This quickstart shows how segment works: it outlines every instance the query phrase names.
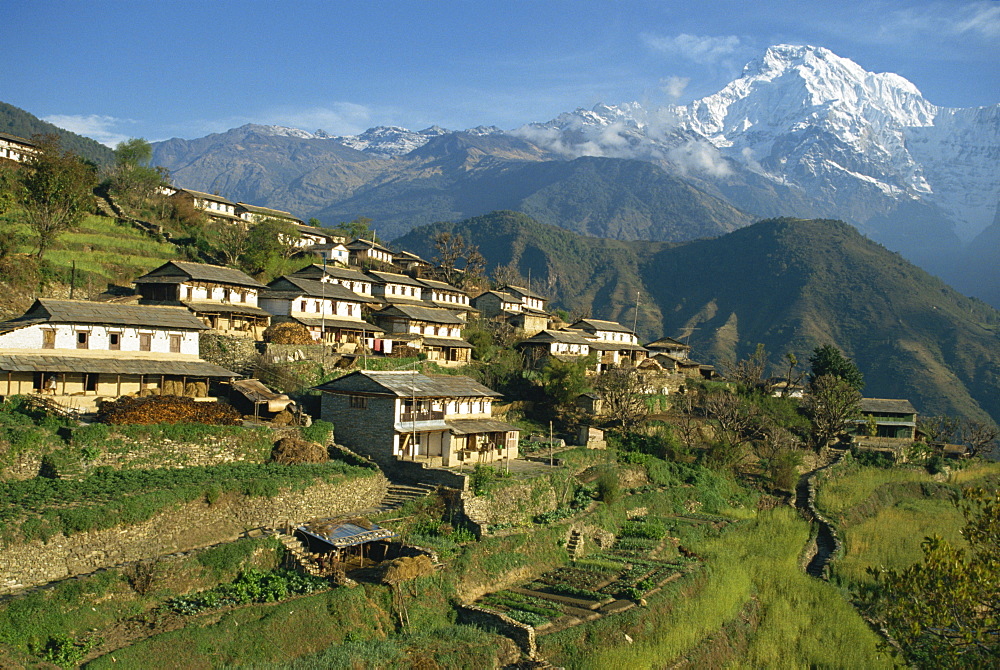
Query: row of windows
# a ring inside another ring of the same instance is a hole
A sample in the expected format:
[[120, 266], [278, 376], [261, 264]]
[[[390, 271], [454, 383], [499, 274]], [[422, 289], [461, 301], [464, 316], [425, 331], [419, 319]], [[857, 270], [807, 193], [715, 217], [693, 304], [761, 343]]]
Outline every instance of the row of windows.
[[[91, 333], [87, 331], [75, 331], [76, 349], [90, 349]], [[56, 331], [51, 329], [42, 329], [43, 338], [42, 349], [55, 349]], [[139, 351], [151, 352], [152, 333], [140, 333], [138, 337], [139, 341]], [[121, 333], [108, 333], [108, 350], [117, 351], [121, 349]], [[181, 353], [181, 335], [172, 333], [169, 337], [169, 352], [174, 353]]]
[[[227, 301], [231, 300], [231, 295], [234, 294], [237, 296], [240, 303], [246, 303], [248, 299], [249, 291], [230, 291], [223, 288], [223, 300]], [[185, 295], [183, 299], [190, 300], [194, 300], [194, 287], [190, 286], [185, 286]], [[214, 297], [214, 290], [207, 290], [208, 298]]]

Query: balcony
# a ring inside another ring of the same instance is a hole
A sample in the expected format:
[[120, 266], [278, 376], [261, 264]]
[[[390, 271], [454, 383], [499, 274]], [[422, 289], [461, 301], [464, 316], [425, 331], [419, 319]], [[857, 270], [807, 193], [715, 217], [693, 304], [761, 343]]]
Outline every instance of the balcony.
[[445, 411], [441, 410], [439, 411], [429, 411], [407, 412], [402, 412], [399, 419], [400, 423], [408, 423], [426, 421], [444, 420]]

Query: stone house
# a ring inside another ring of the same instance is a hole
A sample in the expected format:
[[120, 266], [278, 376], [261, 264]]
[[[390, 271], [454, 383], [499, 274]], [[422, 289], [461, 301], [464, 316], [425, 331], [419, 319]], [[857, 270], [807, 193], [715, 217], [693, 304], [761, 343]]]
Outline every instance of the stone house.
[[389, 467], [396, 461], [412, 461], [434, 466], [452, 467], [478, 463], [488, 463], [517, 457], [519, 431], [516, 427], [492, 418], [492, 404], [501, 395], [465, 376], [427, 375], [414, 371], [357, 371], [315, 387], [322, 392], [321, 417], [335, 425], [337, 441]]
[[0, 132], [0, 159], [5, 159], [20, 163], [24, 162], [38, 151], [36, 143], [28, 139], [6, 133]]
[[273, 322], [292, 321], [304, 325], [316, 340], [330, 344], [346, 345], [341, 347], [344, 352], [356, 350], [358, 344], [363, 344], [371, 349], [382, 350], [381, 339], [382, 329], [362, 319], [362, 307], [364, 299], [338, 283], [317, 281], [294, 276], [283, 276], [271, 282], [261, 294], [261, 306], [271, 314]]
[[460, 365], [469, 362], [472, 345], [461, 339], [461, 329], [466, 322], [449, 310], [416, 305], [394, 304], [372, 314], [375, 323], [383, 328], [386, 340], [392, 340], [395, 346], [409, 346], [426, 354], [428, 359], [443, 365]]
[[527, 360], [542, 364], [548, 357], [567, 358], [581, 358], [590, 355], [592, 341], [584, 336], [578, 331], [556, 330], [544, 330], [528, 338], [517, 343], [516, 347], [525, 353]]
[[[473, 306], [480, 311], [483, 318], [503, 321], [520, 330], [526, 335], [531, 336], [547, 328], [550, 320], [549, 316], [543, 311], [526, 305], [522, 297], [506, 291], [498, 290], [483, 292], [471, 301]], [[538, 301], [532, 299], [533, 305]]]
[[[857, 436], [896, 439], [911, 442], [916, 438], [917, 411], [907, 399], [891, 399], [861, 398], [861, 417], [855, 421], [852, 433]], [[875, 435], [869, 435], [869, 426], [873, 419], [876, 431]]]
[[545, 312], [547, 299], [543, 296], [527, 288], [509, 284], [499, 289], [502, 291], [521, 300], [522, 308], [528, 310], [533, 310], [537, 312]]
[[140, 296], [140, 304], [183, 305], [193, 312], [208, 328], [224, 334], [246, 336], [258, 340], [270, 322], [270, 314], [258, 306], [258, 292], [266, 287], [239, 270], [214, 265], [177, 261], [170, 261], [134, 280], [134, 284]]
[[199, 335], [207, 327], [187, 309], [178, 307], [109, 304], [75, 300], [38, 299], [23, 316], [0, 324], [0, 395], [42, 393], [69, 407], [87, 411], [95, 409], [98, 400], [146, 392], [207, 396], [210, 381], [237, 377], [235, 373], [199, 359]]

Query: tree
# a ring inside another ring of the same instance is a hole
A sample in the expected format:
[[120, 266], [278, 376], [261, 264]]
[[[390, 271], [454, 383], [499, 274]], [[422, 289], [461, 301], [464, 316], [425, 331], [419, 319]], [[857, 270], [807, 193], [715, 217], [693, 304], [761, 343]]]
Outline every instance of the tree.
[[874, 580], [874, 585], [859, 591], [859, 600], [864, 611], [871, 617], [884, 624], [912, 662], [920, 668], [984, 668], [1000, 666], [1000, 490], [964, 489], [959, 505], [966, 523], [961, 532], [967, 546], [957, 547], [938, 536], [927, 537], [922, 544], [923, 561], [903, 569], [867, 569]]
[[458, 275], [458, 262], [466, 252], [466, 246], [462, 235], [454, 235], [450, 232], [444, 231], [434, 236], [434, 246], [437, 253], [433, 260], [443, 275], [446, 282], [453, 285]]
[[785, 358], [788, 364], [788, 370], [785, 379], [785, 385], [781, 393], [781, 397], [787, 397], [792, 390], [792, 387], [800, 384], [805, 374], [804, 370], [796, 373], [796, 368], [799, 362], [794, 353], [790, 352], [785, 354]]
[[115, 166], [111, 168], [109, 189], [112, 196], [128, 210], [136, 214], [157, 194], [160, 187], [168, 182], [168, 174], [165, 168], [149, 166], [152, 156], [152, 148], [148, 142], [141, 138], [132, 138], [119, 143], [115, 149]]
[[593, 356], [582, 359], [563, 361], [556, 358], [549, 358], [540, 372], [539, 376], [541, 385], [553, 408], [553, 412], [558, 420], [568, 423], [574, 423], [580, 413], [575, 400], [582, 394], [591, 389], [586, 373], [587, 369], [594, 364]]
[[645, 419], [649, 411], [644, 394], [646, 386], [639, 371], [633, 367], [620, 367], [605, 371], [598, 375], [594, 383], [594, 389], [602, 396], [607, 414], [622, 422], [622, 426], [627, 429], [635, 426]]
[[815, 379], [811, 386], [811, 390], [806, 402], [806, 409], [811, 421], [814, 441], [818, 450], [827, 446], [832, 439], [845, 432], [851, 422], [859, 417], [861, 396], [860, 392], [848, 382], [830, 374], [825, 374]]
[[954, 439], [960, 424], [958, 420], [953, 417], [943, 416], [938, 416], [918, 417], [917, 424], [918, 429], [925, 437], [928, 443], [947, 443]]
[[248, 238], [245, 252], [241, 255], [239, 263], [244, 271], [252, 275], [268, 274], [283, 260], [288, 258], [299, 250], [296, 243], [300, 236], [299, 232], [289, 223], [274, 219], [270, 219], [249, 228]]
[[350, 240], [361, 239], [369, 240], [378, 243], [383, 242], [377, 236], [371, 226], [373, 220], [367, 217], [360, 216], [349, 222], [341, 222], [335, 227], [330, 230], [331, 234], [344, 236]]
[[841, 351], [831, 344], [826, 344], [815, 348], [809, 359], [811, 366], [810, 384], [820, 377], [830, 375], [844, 381], [859, 392], [864, 388], [864, 377], [853, 361], [843, 355]]
[[36, 257], [41, 259], [48, 248], [61, 234], [76, 227], [87, 212], [93, 208], [93, 189], [96, 184], [96, 173], [93, 166], [85, 163], [74, 154], [61, 151], [58, 135], [34, 136], [39, 149], [26, 163], [28, 169], [20, 172], [22, 202], [25, 222], [36, 239]]
[[991, 424], [971, 419], [967, 419], [961, 423], [959, 430], [962, 442], [967, 448], [968, 456], [983, 456], [988, 455], [995, 449], [1000, 431], [995, 424]]
[[763, 343], [758, 343], [753, 354], [745, 359], [737, 361], [728, 361], [724, 363], [726, 370], [726, 376], [732, 381], [743, 386], [748, 389], [754, 389], [762, 382], [767, 364], [767, 352]]
[[240, 260], [249, 250], [251, 241], [250, 226], [243, 223], [233, 223], [226, 221], [222, 221], [210, 225], [215, 238], [214, 246], [221, 256], [225, 265], [236, 266]]

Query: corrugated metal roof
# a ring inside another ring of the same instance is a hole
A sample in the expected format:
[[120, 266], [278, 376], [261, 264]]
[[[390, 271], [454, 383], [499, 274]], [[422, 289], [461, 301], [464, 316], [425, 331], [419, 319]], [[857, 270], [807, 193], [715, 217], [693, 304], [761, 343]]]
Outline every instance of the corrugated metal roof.
[[[202, 377], [236, 377], [240, 375], [221, 367], [201, 360], [187, 360], [140, 358], [105, 358], [64, 356], [44, 354], [1, 354], [0, 359], [0, 372], [60, 372], [100, 374], [155, 375]], [[127, 356], [128, 352], [117, 352], [118, 354]]]
[[[148, 283], [178, 283], [185, 278], [196, 281], [203, 281], [263, 289], [265, 285], [255, 280], [241, 271], [236, 269], [214, 265], [189, 262], [185, 261], [170, 261], [136, 279], [133, 283], [137, 284]], [[163, 277], [178, 277], [179, 281], [165, 281]]]
[[94, 324], [146, 327], [173, 330], [203, 330], [207, 328], [185, 307], [129, 305], [72, 300], [60, 300], [39, 298], [22, 317], [6, 322], [1, 326], [5, 331], [37, 323]]
[[320, 390], [344, 394], [359, 393], [388, 394], [400, 397], [438, 398], [461, 397], [501, 397], [501, 394], [491, 390], [468, 377], [447, 375], [427, 375], [413, 371], [357, 371], [315, 387]]
[[321, 540], [337, 548], [344, 548], [378, 540], [390, 539], [397, 536], [394, 532], [370, 522], [358, 519], [349, 521], [339, 521], [331, 520], [317, 521], [298, 527], [298, 531]]

